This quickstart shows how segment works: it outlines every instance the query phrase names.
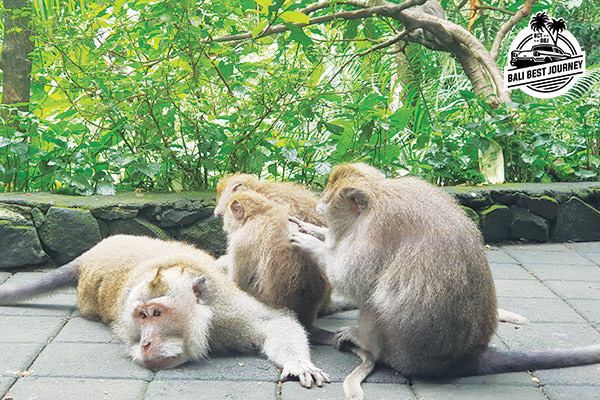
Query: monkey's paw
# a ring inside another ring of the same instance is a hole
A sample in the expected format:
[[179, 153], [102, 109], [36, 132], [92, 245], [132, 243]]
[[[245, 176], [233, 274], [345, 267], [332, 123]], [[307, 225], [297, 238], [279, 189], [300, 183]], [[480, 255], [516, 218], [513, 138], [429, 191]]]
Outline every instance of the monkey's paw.
[[300, 232], [296, 232], [289, 234], [289, 240], [292, 245], [305, 251], [312, 255], [316, 255], [321, 247], [323, 247], [323, 242], [320, 240], [308, 234]]
[[362, 349], [363, 347], [360, 342], [356, 334], [357, 327], [353, 326], [347, 326], [340, 329], [335, 335], [333, 339], [333, 343], [338, 350], [342, 350], [348, 347], [348, 345], [353, 345], [357, 347]]
[[322, 387], [324, 383], [330, 383], [330, 377], [320, 369], [311, 363], [303, 364], [285, 365], [281, 374], [280, 379], [281, 382], [285, 382], [289, 377], [298, 377], [300, 384], [306, 388], [311, 388], [314, 382], [318, 387]]

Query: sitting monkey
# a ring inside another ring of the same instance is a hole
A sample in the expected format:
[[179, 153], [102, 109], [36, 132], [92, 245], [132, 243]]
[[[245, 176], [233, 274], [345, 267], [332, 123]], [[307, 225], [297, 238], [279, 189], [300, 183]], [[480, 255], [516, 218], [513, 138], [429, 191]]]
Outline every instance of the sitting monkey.
[[68, 286], [77, 286], [78, 306], [83, 317], [111, 324], [116, 337], [127, 346], [129, 354], [135, 362], [150, 368], [170, 368], [191, 360], [202, 359], [210, 352], [236, 351], [247, 352], [260, 350], [272, 361], [282, 369], [281, 379], [291, 376], [298, 377], [302, 386], [309, 387], [329, 382], [329, 377], [311, 362], [307, 337], [304, 329], [291, 315], [264, 305], [242, 291], [218, 269], [213, 258], [203, 251], [182, 243], [134, 236], [120, 235], [107, 238], [68, 264], [48, 273], [37, 281], [12, 288], [5, 285], [0, 286], [0, 304], [6, 304]]

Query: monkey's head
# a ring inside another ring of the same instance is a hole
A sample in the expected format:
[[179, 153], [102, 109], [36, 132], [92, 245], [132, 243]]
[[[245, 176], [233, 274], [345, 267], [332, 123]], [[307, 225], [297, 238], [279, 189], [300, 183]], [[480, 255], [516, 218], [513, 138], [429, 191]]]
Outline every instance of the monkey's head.
[[135, 362], [152, 369], [172, 368], [185, 362], [205, 357], [209, 349], [209, 330], [212, 317], [212, 310], [210, 306], [209, 284], [205, 276], [185, 267], [194, 261], [183, 260], [179, 262], [171, 260], [163, 265], [159, 265], [144, 274], [142, 280], [131, 288], [124, 301], [123, 311], [115, 326], [116, 335], [128, 345], [129, 353]]
[[217, 188], [216, 205], [214, 211], [215, 217], [223, 217], [228, 203], [232, 195], [237, 192], [254, 188], [259, 179], [256, 176], [248, 174], [236, 174], [230, 175], [221, 178], [217, 184]]
[[375, 168], [362, 163], [356, 163], [352, 164], [342, 164], [335, 167], [330, 174], [327, 186], [321, 195], [317, 207], [317, 211], [325, 216], [328, 222], [328, 226], [334, 231], [339, 231], [345, 229], [350, 225], [362, 214], [368, 210], [372, 201], [371, 196], [373, 184], [385, 178], [383, 174]]
[[243, 226], [248, 219], [258, 215], [264, 214], [278, 207], [278, 205], [270, 200], [262, 194], [249, 190], [232, 194], [227, 205], [223, 219], [223, 226], [226, 233], [230, 234]]

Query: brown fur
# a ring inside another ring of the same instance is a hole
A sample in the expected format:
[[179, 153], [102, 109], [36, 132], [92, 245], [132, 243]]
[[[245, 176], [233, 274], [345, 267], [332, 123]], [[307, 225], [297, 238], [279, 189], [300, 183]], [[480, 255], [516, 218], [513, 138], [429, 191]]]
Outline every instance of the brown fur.
[[288, 237], [290, 227], [287, 209], [259, 193], [247, 190], [231, 195], [224, 217], [224, 227], [228, 235], [228, 253], [232, 258], [233, 267], [230, 271], [230, 275], [239, 287], [266, 304], [276, 308], [286, 308], [295, 312], [300, 322], [306, 326], [310, 326], [316, 318], [318, 310], [325, 306], [331, 294], [331, 287], [323, 271], [303, 252], [291, 246]]
[[317, 197], [314, 193], [304, 186], [296, 183], [288, 182], [262, 181], [255, 176], [247, 174], [234, 174], [222, 178], [217, 185], [217, 195], [215, 211], [215, 215], [219, 216], [223, 216], [231, 197], [235, 192], [243, 190], [252, 190], [265, 196], [270, 200], [281, 205], [288, 208], [288, 214], [315, 225], [321, 226], [325, 226], [324, 218], [316, 213]]

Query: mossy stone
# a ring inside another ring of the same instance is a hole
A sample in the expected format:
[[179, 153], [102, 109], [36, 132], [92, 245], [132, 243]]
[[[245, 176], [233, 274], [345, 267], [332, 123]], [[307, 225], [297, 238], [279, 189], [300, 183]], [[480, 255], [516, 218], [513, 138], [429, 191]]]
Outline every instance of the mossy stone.
[[69, 262], [101, 241], [102, 237], [100, 231], [98, 223], [89, 211], [70, 208], [50, 207], [39, 230], [39, 235], [45, 248], [55, 262], [59, 264], [63, 264]]
[[225, 254], [227, 247], [227, 237], [222, 226], [222, 219], [218, 218], [209, 218], [194, 225], [182, 229], [176, 234], [176, 238], [189, 243], [208, 252], [215, 257]]
[[0, 269], [5, 269], [31, 265], [37, 265], [49, 261], [49, 257], [45, 253], [42, 248], [38, 235], [35, 228], [31, 226], [13, 225], [6, 221], [0, 221], [5, 223], [0, 223], [0, 249], [2, 249], [2, 257], [0, 257]]
[[478, 226], [479, 226], [480, 222], [480, 218], [476, 211], [468, 207], [464, 206], [461, 205], [460, 207], [473, 222]]
[[538, 242], [546, 242], [549, 238], [549, 222], [544, 218], [531, 212], [524, 208], [514, 206], [511, 208], [512, 220], [510, 224], [510, 238], [518, 240], [524, 239], [526, 240]]
[[552, 241], [563, 242], [570, 240], [577, 241], [596, 241], [600, 240], [600, 211], [578, 198], [573, 196], [566, 202], [559, 205], [557, 212], [556, 225], [552, 237]]
[[557, 200], [547, 195], [543, 195], [539, 197], [531, 197], [525, 194], [520, 194], [516, 204], [521, 208], [525, 208], [534, 213], [546, 219], [551, 220], [555, 220], [559, 203]]
[[484, 240], [489, 243], [492, 243], [504, 241], [508, 239], [510, 229], [511, 215], [509, 208], [503, 205], [493, 205], [480, 213], [480, 227]]
[[125, 234], [141, 236], [145, 236], [163, 239], [170, 239], [170, 236], [165, 231], [149, 222], [140, 218], [136, 218], [132, 219], [111, 221], [109, 225], [109, 235]]

